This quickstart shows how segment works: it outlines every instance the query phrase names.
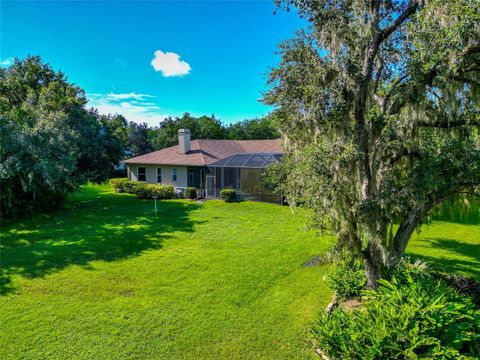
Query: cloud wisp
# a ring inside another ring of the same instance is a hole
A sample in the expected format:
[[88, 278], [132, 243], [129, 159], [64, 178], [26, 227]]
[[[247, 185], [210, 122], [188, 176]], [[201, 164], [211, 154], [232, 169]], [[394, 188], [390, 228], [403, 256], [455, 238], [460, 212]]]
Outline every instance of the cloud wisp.
[[0, 67], [2, 67], [2, 68], [11, 66], [14, 62], [14, 58], [10, 57], [5, 59], [0, 58]]
[[165, 77], [183, 76], [189, 74], [191, 70], [191, 66], [186, 62], [182, 60], [178, 54], [171, 52], [164, 52], [160, 50], [155, 51], [153, 60], [151, 62], [152, 67], [159, 72]]
[[159, 122], [169, 115], [163, 114], [159, 106], [158, 106], [151, 100], [154, 96], [146, 94], [136, 93], [132, 92], [128, 93], [111, 93], [106, 94], [94, 93], [87, 95], [88, 101], [88, 106], [96, 108], [100, 114], [122, 114], [128, 121], [132, 121], [138, 123], [146, 122], [150, 126], [158, 126]]

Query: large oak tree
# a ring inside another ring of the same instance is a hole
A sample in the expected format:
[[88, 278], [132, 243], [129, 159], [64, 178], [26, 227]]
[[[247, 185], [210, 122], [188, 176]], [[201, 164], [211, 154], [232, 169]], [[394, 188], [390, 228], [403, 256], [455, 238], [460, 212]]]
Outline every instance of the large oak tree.
[[449, 196], [474, 190], [480, 183], [479, 91], [480, 87], [480, 2], [476, 0], [285, 0], [277, 0], [278, 8], [293, 8], [308, 21], [308, 29], [295, 33], [294, 38], [280, 45], [281, 63], [270, 74], [270, 91], [265, 94], [264, 102], [277, 107], [272, 116], [286, 139], [289, 151], [284, 166], [286, 177], [282, 187], [292, 202], [301, 202], [314, 209], [318, 226], [336, 233], [338, 248], [364, 258], [369, 288], [374, 287], [383, 269], [396, 265], [403, 254], [412, 234], [432, 208]]

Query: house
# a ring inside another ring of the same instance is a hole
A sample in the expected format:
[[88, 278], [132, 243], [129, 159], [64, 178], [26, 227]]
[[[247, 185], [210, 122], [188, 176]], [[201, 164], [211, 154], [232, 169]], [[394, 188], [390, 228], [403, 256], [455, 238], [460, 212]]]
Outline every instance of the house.
[[190, 130], [181, 128], [178, 132], [178, 145], [167, 148], [125, 160], [129, 180], [173, 185], [177, 192], [182, 192], [185, 187], [195, 187], [202, 194], [208, 198], [215, 198], [220, 196], [220, 191], [225, 188], [235, 189], [240, 198], [272, 202], [280, 202], [281, 198], [264, 180], [262, 176], [268, 164], [280, 161], [283, 151], [283, 143], [281, 139], [269, 140], [190, 140]]

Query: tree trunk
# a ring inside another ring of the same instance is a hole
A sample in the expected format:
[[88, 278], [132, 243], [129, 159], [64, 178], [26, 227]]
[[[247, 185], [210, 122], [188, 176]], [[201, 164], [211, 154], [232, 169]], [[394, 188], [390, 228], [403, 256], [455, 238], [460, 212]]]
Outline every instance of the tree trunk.
[[380, 275], [378, 263], [378, 259], [376, 259], [369, 246], [364, 253], [364, 259], [365, 273], [367, 280], [367, 289], [372, 290], [377, 288], [378, 286], [377, 282], [380, 277]]

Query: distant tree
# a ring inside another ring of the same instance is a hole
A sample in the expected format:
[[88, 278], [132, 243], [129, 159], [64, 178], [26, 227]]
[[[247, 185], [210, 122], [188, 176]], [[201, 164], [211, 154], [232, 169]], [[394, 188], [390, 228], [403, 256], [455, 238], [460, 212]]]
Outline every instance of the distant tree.
[[412, 234], [433, 207], [451, 195], [470, 191], [480, 184], [480, 98], [480, 2], [468, 0], [407, 0], [391, 1], [337, 0], [276, 0], [277, 6], [293, 7], [311, 24], [308, 30], [298, 32], [293, 39], [280, 45], [283, 60], [270, 74], [271, 90], [265, 95], [265, 103], [277, 106], [273, 116], [281, 132], [290, 143], [284, 169], [287, 178], [282, 187], [292, 202], [300, 202], [314, 209], [318, 226], [336, 234], [338, 247], [364, 259], [369, 288], [374, 288], [382, 270], [395, 266], [403, 255]]
[[197, 126], [194, 134], [194, 138], [201, 139], [225, 139], [225, 130], [220, 120], [216, 119], [213, 114], [211, 117], [203, 115], [197, 119]]
[[104, 115], [101, 117], [101, 121], [104, 126], [109, 128], [112, 134], [126, 147], [128, 143], [128, 122], [126, 118], [122, 115], [118, 114], [112, 115]]
[[246, 120], [229, 125], [226, 129], [227, 138], [234, 140], [242, 140], [265, 139], [275, 139], [280, 137], [280, 135], [273, 125], [269, 117], [265, 117], [263, 118]]
[[0, 69], [0, 134], [1, 138], [0, 159], [1, 203], [2, 217], [8, 217], [22, 214], [31, 210], [52, 208], [59, 203], [65, 194], [76, 189], [78, 185], [88, 180], [104, 181], [122, 154], [121, 144], [104, 125], [95, 111], [85, 110], [86, 99], [83, 90], [77, 86], [68, 82], [63, 73], [54, 71], [49, 65], [42, 63], [40, 57], [29, 56], [24, 60], [16, 59], [13, 65], [5, 69]]
[[160, 149], [178, 144], [178, 129], [189, 129], [191, 134], [191, 139], [225, 139], [225, 131], [221, 122], [213, 115], [210, 117], [205, 115], [198, 118], [193, 117], [189, 113], [185, 113], [182, 117], [172, 118], [170, 117], [161, 122], [159, 127], [153, 130], [151, 140], [153, 145], [156, 149]]
[[132, 152], [136, 155], [141, 155], [153, 151], [153, 148], [149, 140], [150, 136], [150, 130], [147, 123], [138, 124], [131, 121], [128, 128], [128, 146]]

